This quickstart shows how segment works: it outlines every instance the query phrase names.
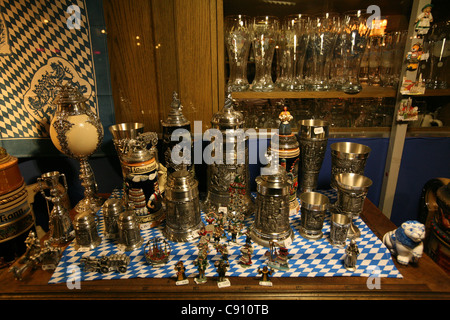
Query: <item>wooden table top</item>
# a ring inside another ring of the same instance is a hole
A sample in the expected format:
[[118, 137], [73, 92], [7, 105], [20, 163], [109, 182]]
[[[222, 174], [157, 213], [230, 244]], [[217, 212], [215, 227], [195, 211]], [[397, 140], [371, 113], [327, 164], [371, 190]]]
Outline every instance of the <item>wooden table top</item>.
[[[47, 284], [53, 272], [37, 269], [26, 273], [22, 281], [15, 280], [12, 274], [8, 272], [8, 268], [0, 269], [0, 299], [40, 299], [119, 299], [212, 300], [262, 300], [327, 299], [435, 299], [450, 299], [450, 276], [445, 272], [425, 253], [416, 265], [403, 266], [394, 261], [403, 278], [380, 278], [380, 288], [369, 289], [367, 285], [368, 278], [362, 277], [317, 277], [311, 278], [301, 277], [297, 278], [271, 277], [273, 287], [264, 287], [259, 285], [259, 277], [248, 278], [230, 277], [231, 287], [218, 288], [216, 281], [212, 279], [205, 284], [197, 285], [193, 280], [187, 285], [179, 286], [175, 285], [175, 278], [135, 278], [124, 280], [106, 280], [86, 281], [80, 282], [80, 289], [69, 289], [65, 283], [53, 284]], [[394, 224], [382, 214], [375, 205], [367, 199], [361, 217], [364, 221], [380, 239], [387, 232], [396, 228]]]

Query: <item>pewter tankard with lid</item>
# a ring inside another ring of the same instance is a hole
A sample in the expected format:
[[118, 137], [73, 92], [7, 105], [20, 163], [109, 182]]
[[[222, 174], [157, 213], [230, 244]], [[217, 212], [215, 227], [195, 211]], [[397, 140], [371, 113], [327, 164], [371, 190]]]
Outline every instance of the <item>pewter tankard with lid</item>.
[[198, 232], [203, 225], [201, 218], [199, 200], [198, 183], [189, 171], [183, 169], [169, 174], [165, 192], [166, 216], [166, 223], [164, 231], [164, 235], [168, 240], [178, 242], [188, 242], [198, 237]]
[[[160, 159], [161, 163], [167, 168], [168, 173], [174, 172], [183, 168], [185, 168], [189, 171], [193, 170], [192, 160], [191, 162], [192, 157], [184, 153], [188, 150], [180, 149], [176, 149], [176, 145], [182, 140], [191, 141], [189, 151], [192, 156], [192, 139], [190, 131], [191, 129], [190, 121], [183, 115], [181, 102], [178, 98], [178, 94], [174, 91], [173, 98], [168, 116], [165, 121], [161, 121], [163, 129], [163, 138]], [[175, 156], [171, 155], [173, 151], [178, 152]], [[176, 137], [172, 137], [172, 135], [176, 135]], [[188, 138], [184, 136], [188, 134]]]
[[[250, 195], [249, 172], [248, 163], [249, 159], [248, 146], [248, 137], [245, 137], [243, 130], [244, 119], [242, 113], [234, 110], [232, 98], [228, 97], [222, 110], [214, 115], [211, 121], [212, 127], [222, 138], [211, 142], [212, 148], [211, 154], [215, 159], [208, 164], [207, 171], [207, 197], [203, 205], [205, 212], [218, 212], [219, 208], [223, 207], [227, 208], [228, 214], [232, 214], [241, 213], [245, 215], [251, 214], [253, 205]], [[236, 177], [245, 190], [245, 192], [240, 193], [240, 199], [235, 199], [234, 203], [239, 203], [238, 207], [230, 203], [230, 186], [236, 181]]]
[[269, 164], [268, 168], [272, 174], [262, 175], [256, 178], [257, 188], [257, 192], [255, 204], [255, 219], [250, 231], [251, 239], [257, 243], [265, 247], [270, 247], [270, 243], [274, 241], [285, 246], [292, 242], [294, 235], [289, 223], [290, 199], [290, 190], [292, 186], [292, 181], [288, 176], [284, 167], [276, 163], [277, 164]]

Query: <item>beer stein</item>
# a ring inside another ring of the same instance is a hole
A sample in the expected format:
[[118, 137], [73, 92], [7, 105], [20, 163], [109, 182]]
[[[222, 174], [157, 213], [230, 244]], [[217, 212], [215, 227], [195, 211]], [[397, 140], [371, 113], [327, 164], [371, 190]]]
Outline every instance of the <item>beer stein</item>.
[[[250, 175], [248, 166], [249, 160], [248, 141], [248, 137], [244, 136], [243, 129], [243, 115], [234, 109], [231, 95], [226, 100], [223, 109], [214, 115], [211, 121], [213, 133], [219, 134], [221, 139], [218, 139], [211, 142], [211, 155], [214, 155], [215, 159], [204, 159], [208, 165], [207, 170], [207, 196], [203, 206], [205, 212], [218, 212], [221, 207], [227, 208], [229, 214], [237, 214], [238, 212], [247, 215], [252, 214], [252, 200], [250, 197], [250, 186], [249, 179]], [[237, 207], [230, 204], [230, 187], [235, 181], [237, 176], [246, 192], [241, 192], [240, 205]]]
[[299, 186], [298, 191], [299, 195], [303, 192], [311, 192], [317, 189], [318, 182], [318, 178], [324, 158], [328, 141], [329, 129], [329, 124], [325, 121], [317, 119], [301, 120], [300, 123], [300, 128], [298, 134], [298, 138], [300, 146], [300, 163]]
[[35, 220], [34, 214], [28, 199], [33, 199], [37, 191], [34, 185], [26, 185], [20, 171], [17, 158], [12, 156], [7, 153], [6, 149], [0, 147], [0, 242], [0, 261], [7, 263], [14, 261], [17, 256], [21, 256], [26, 250], [25, 240], [28, 234], [34, 230]]
[[[136, 139], [123, 139], [121, 148], [122, 152], [121, 162], [124, 173], [124, 196], [126, 204], [133, 207], [139, 223], [142, 229], [150, 228], [159, 225], [162, 221], [164, 217], [162, 206], [162, 194], [164, 191], [166, 176], [166, 171], [164, 166], [160, 165], [157, 159], [157, 149], [158, 137], [156, 133], [152, 132], [147, 132], [139, 135]], [[150, 149], [146, 149], [148, 144], [152, 145]]]
[[288, 176], [285, 168], [277, 163], [273, 164], [271, 160], [269, 167], [271, 174], [258, 176], [256, 179], [257, 187], [257, 193], [255, 203], [256, 209], [254, 222], [251, 227], [250, 234], [252, 240], [265, 247], [270, 247], [270, 242], [275, 242], [286, 246], [292, 242], [294, 235], [289, 223], [290, 205], [290, 191], [292, 187], [292, 180]]
[[101, 243], [101, 239], [98, 234], [97, 223], [95, 214], [91, 211], [85, 211], [76, 215], [74, 219], [75, 240], [74, 245], [74, 249], [77, 251], [89, 251], [95, 249]]
[[199, 200], [198, 183], [189, 171], [183, 169], [169, 174], [165, 192], [165, 196], [166, 214], [165, 213], [166, 224], [164, 230], [164, 235], [168, 240], [178, 242], [188, 242], [198, 237], [198, 232], [203, 225], [201, 218]]
[[[178, 94], [174, 91], [171, 107], [167, 119], [161, 122], [163, 129], [162, 153], [160, 159], [161, 163], [167, 168], [168, 173], [172, 173], [185, 167], [189, 171], [193, 170], [194, 167], [191, 160], [192, 148], [192, 142], [190, 146], [189, 155], [183, 153], [188, 150], [179, 150], [174, 148], [180, 141], [181, 139], [185, 139], [191, 142], [190, 129], [191, 131], [190, 121], [183, 115], [181, 102], [178, 98]], [[176, 140], [171, 139], [174, 132], [180, 137]], [[174, 150], [179, 153], [175, 155], [171, 155]], [[182, 129], [183, 132], [177, 132], [176, 129]], [[188, 135], [188, 137], [184, 137], [184, 135]]]
[[[42, 174], [37, 180], [40, 192], [46, 200], [52, 202], [53, 207], [49, 215], [49, 219], [50, 239], [51, 243], [64, 244], [70, 241], [74, 238], [74, 228], [69, 213], [69, 206], [67, 194], [67, 190], [68, 188], [66, 178], [64, 174], [57, 171], [53, 171]], [[45, 190], [49, 190], [49, 195], [46, 194]], [[61, 177], [63, 183], [61, 186], [60, 182]]]

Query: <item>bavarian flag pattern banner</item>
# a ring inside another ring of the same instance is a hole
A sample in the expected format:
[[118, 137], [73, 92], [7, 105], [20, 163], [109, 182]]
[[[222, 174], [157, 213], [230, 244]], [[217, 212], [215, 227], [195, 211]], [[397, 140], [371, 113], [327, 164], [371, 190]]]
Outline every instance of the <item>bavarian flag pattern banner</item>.
[[[77, 88], [87, 100], [86, 102], [93, 112], [100, 115], [100, 97], [110, 95], [110, 81], [103, 76], [109, 72], [106, 44], [106, 34], [101, 1], [97, 0], [1, 0], [0, 5], [0, 105], [0, 145], [8, 149], [10, 153], [20, 157], [45, 152], [39, 148], [42, 144], [38, 140], [49, 140], [49, 123], [55, 111], [55, 106], [52, 102], [56, 96], [58, 84], [70, 84]], [[106, 99], [101, 106], [112, 112], [112, 100]], [[100, 74], [102, 81], [97, 81]]]
[[[60, 261], [48, 283], [67, 283], [75, 280], [80, 281], [138, 278], [176, 278], [175, 266], [180, 260], [186, 268], [186, 275], [192, 284], [198, 273], [195, 261], [198, 257], [198, 239], [188, 242], [169, 242], [171, 249], [170, 256], [166, 265], [159, 267], [150, 266], [145, 259], [146, 245], [148, 241], [157, 238], [163, 238], [163, 232], [164, 224], [150, 229], [141, 230], [141, 234], [144, 239], [142, 246], [134, 250], [125, 252], [119, 250], [117, 240], [105, 239], [104, 234], [104, 223], [101, 209], [98, 214], [98, 230], [102, 241], [100, 245], [94, 249], [87, 251], [76, 251], [72, 242], [64, 251]], [[287, 247], [289, 256], [289, 270], [274, 270], [273, 277], [332, 277], [345, 276], [402, 278], [401, 274], [396, 267], [389, 251], [382, 242], [359, 217], [354, 220], [355, 225], [360, 229], [361, 235], [356, 241], [360, 252], [355, 271], [349, 271], [344, 266], [345, 248], [334, 247], [329, 243], [330, 225], [330, 215], [328, 211], [324, 224], [323, 231], [324, 235], [322, 239], [315, 241], [305, 239], [299, 233], [301, 214], [300, 211], [290, 216], [290, 223], [295, 235], [292, 243]], [[239, 264], [242, 246], [246, 243], [246, 235], [241, 233], [233, 243], [230, 235], [220, 240], [221, 245], [227, 244], [229, 268], [225, 277], [258, 277], [258, 268], [263, 268], [267, 263], [266, 253], [268, 248], [252, 243], [254, 251], [251, 257], [252, 262], [251, 266], [244, 267]], [[122, 273], [113, 271], [107, 273], [95, 272], [86, 272], [81, 259], [87, 257], [95, 259], [120, 253], [124, 253], [131, 258], [126, 272]], [[211, 281], [215, 281], [218, 275], [214, 264], [223, 257], [214, 247], [214, 241], [209, 242], [208, 264], [204, 275]], [[322, 191], [332, 203], [336, 201], [336, 193], [333, 189]], [[244, 233], [253, 224], [254, 214], [245, 219]], [[116, 190], [111, 196], [121, 197], [124, 192]], [[202, 218], [206, 225], [204, 212], [202, 212]]]

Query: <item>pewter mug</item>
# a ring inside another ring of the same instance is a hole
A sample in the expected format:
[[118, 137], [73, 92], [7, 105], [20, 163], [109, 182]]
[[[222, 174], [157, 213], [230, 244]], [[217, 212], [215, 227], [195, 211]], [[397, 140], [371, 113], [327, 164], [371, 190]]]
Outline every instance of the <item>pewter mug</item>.
[[305, 192], [300, 195], [300, 199], [301, 221], [299, 232], [301, 236], [307, 239], [312, 240], [317, 240], [322, 238], [323, 234], [322, 230], [325, 217], [329, 205], [329, 201], [328, 197], [320, 193], [316, 192]]
[[[362, 175], [354, 173], [341, 173], [335, 176], [335, 180], [338, 188], [337, 195], [337, 200], [334, 205], [336, 211], [348, 215], [350, 219], [358, 216], [362, 213], [365, 199], [369, 188], [372, 184], [372, 180]], [[352, 221], [352, 223], [348, 235], [349, 238], [356, 238], [360, 236], [360, 231]]]
[[303, 192], [310, 192], [317, 189], [319, 172], [320, 172], [325, 155], [329, 133], [329, 123], [325, 121], [316, 119], [310, 119], [308, 120], [303, 120], [299, 122], [300, 128], [298, 134], [298, 138], [300, 146], [300, 159], [299, 182], [298, 194], [300, 195]]
[[204, 224], [201, 219], [199, 200], [198, 183], [189, 171], [185, 170], [180, 170], [169, 174], [165, 192], [166, 216], [166, 224], [163, 233], [168, 240], [178, 242], [186, 242], [194, 240], [199, 236], [198, 232]]
[[334, 143], [330, 146], [331, 150], [332, 165], [331, 168], [331, 182], [330, 184], [332, 188], [337, 189], [336, 181], [335, 180], [335, 176], [340, 173], [346, 173], [350, 172], [355, 173], [362, 175], [364, 174], [366, 163], [371, 151], [369, 147], [362, 144], [355, 143], [351, 142], [338, 142]]

